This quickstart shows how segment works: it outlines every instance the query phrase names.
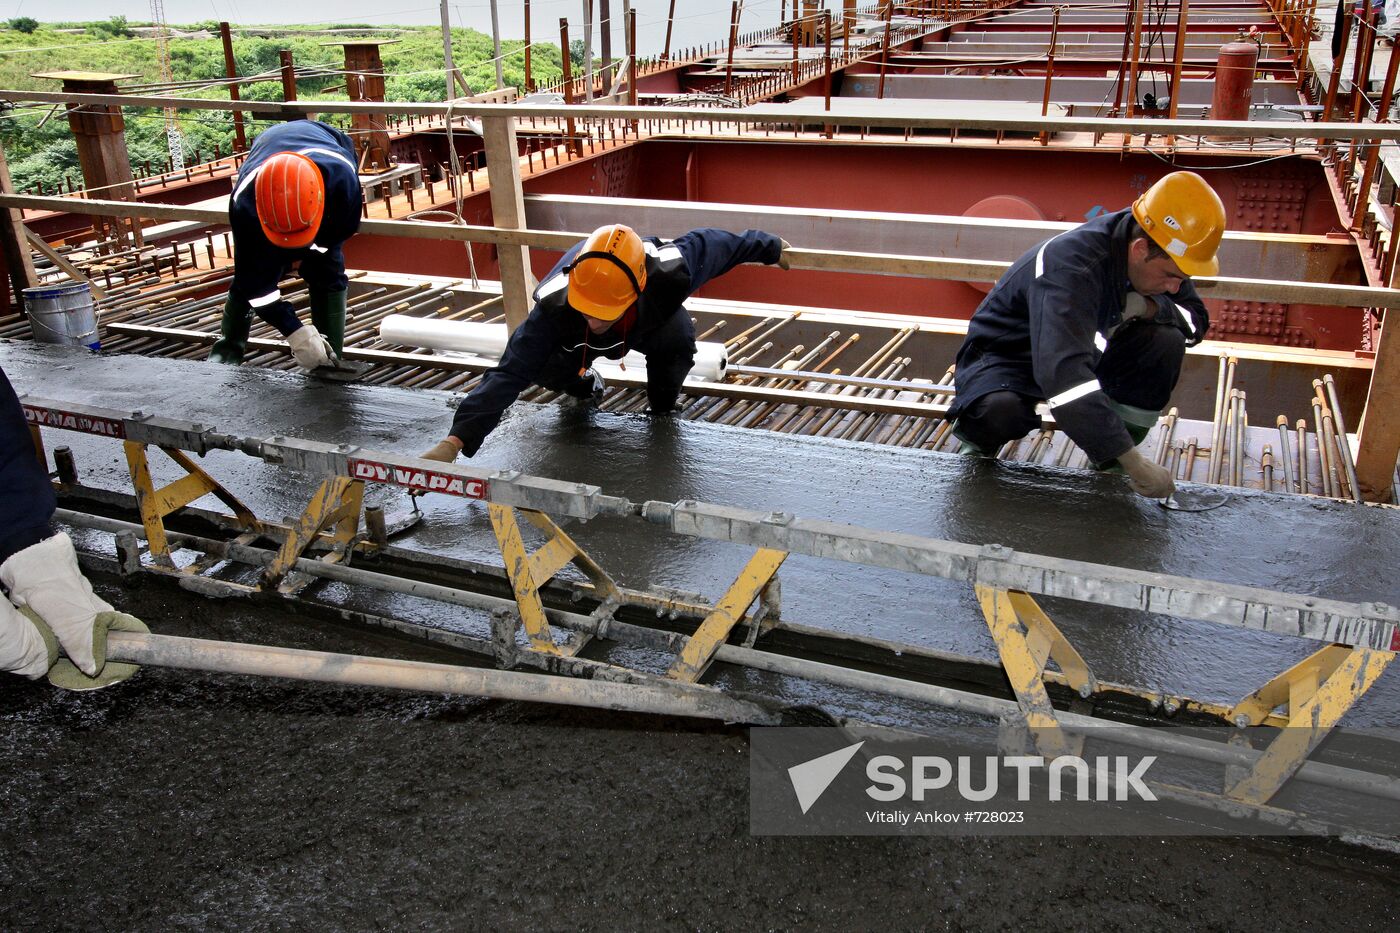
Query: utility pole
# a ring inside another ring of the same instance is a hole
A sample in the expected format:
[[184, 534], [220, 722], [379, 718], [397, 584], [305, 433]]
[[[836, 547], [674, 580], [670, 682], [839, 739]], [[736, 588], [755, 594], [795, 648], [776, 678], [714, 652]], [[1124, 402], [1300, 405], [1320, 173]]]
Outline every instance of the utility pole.
[[444, 53], [444, 60], [446, 71], [446, 95], [445, 100], [452, 100], [457, 96], [454, 78], [455, 70], [455, 64], [453, 59], [448, 4], [447, 0], [441, 0], [440, 9], [440, 16]]

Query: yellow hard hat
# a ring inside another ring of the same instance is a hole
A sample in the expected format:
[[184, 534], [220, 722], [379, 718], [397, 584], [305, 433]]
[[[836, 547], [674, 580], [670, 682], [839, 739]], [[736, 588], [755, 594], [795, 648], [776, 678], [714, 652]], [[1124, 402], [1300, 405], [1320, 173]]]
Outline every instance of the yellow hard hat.
[[1164, 250], [1187, 276], [1214, 276], [1219, 270], [1217, 251], [1227, 223], [1224, 208], [1218, 195], [1201, 176], [1187, 171], [1177, 171], [1163, 177], [1133, 203], [1133, 215], [1148, 236]]
[[580, 251], [567, 268], [569, 276], [568, 301], [572, 307], [589, 317], [604, 321], [616, 321], [640, 296], [646, 285], [645, 249], [640, 237], [628, 226], [616, 224], [598, 228], [585, 241]]

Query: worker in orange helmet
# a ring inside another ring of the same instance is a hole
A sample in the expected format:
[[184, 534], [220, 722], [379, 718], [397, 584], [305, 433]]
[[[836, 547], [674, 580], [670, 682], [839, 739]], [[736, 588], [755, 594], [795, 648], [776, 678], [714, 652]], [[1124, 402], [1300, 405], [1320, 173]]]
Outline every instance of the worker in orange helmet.
[[[222, 318], [221, 335], [209, 355], [212, 361], [237, 365], [243, 362], [254, 312], [284, 335], [297, 362], [308, 371], [335, 365], [343, 349], [347, 289], [342, 244], [359, 230], [362, 198], [354, 146], [343, 132], [318, 121], [296, 120], [269, 128], [257, 137], [242, 165], [228, 206], [235, 250], [235, 271]], [[311, 324], [302, 323], [279, 289], [279, 281], [296, 263], [309, 291]]]
[[1197, 174], [1181, 170], [1162, 177], [1127, 208], [1102, 215], [1032, 248], [1012, 265], [974, 313], [955, 362], [956, 399], [948, 412], [965, 453], [993, 457], [1000, 446], [1041, 427], [1040, 405], [1047, 406], [1059, 428], [1084, 451], [1095, 467], [1125, 471], [1135, 492], [1149, 498], [1165, 498], [1174, 492], [1172, 473], [1137, 450], [1171, 399], [1187, 348], [1202, 341], [1210, 324], [1208, 314], [1190, 279], [1219, 274], [1218, 250], [1227, 222], [1219, 195]]
[[527, 319], [512, 333], [499, 364], [485, 373], [479, 385], [459, 404], [448, 436], [421, 456], [450, 463], [460, 454], [472, 457], [522, 391], [533, 384], [583, 399], [600, 399], [605, 385], [591, 365], [596, 358], [620, 359], [631, 349], [646, 357], [649, 413], [657, 415], [671, 412], [697, 352], [694, 325], [682, 302], [708, 282], [743, 263], [755, 262], [788, 268], [785, 240], [755, 229], [738, 234], [713, 228], [695, 229], [673, 240], [641, 237], [627, 225], [615, 224], [599, 228], [567, 252], [534, 292], [535, 304]]

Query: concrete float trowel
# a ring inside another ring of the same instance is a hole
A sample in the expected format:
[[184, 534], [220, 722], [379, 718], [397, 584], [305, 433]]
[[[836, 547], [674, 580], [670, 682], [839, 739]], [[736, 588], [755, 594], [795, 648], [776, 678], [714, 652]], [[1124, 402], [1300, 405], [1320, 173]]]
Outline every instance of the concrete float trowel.
[[1157, 504], [1166, 510], [1185, 512], [1203, 512], [1212, 510], [1225, 504], [1229, 498], [1227, 493], [1219, 491], [1188, 489], [1178, 489], [1173, 495], [1157, 500]]
[[373, 364], [366, 361], [354, 361], [348, 360], [332, 352], [330, 365], [318, 367], [310, 372], [310, 374], [327, 380], [341, 382], [352, 382], [357, 381], [367, 373]]

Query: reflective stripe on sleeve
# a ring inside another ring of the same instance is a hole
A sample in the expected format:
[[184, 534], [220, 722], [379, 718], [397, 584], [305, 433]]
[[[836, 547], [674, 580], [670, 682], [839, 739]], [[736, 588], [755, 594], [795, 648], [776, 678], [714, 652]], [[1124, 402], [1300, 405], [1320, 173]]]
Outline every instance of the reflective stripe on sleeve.
[[564, 288], [568, 283], [568, 277], [565, 273], [560, 273], [547, 280], [538, 287], [536, 293], [537, 300], [542, 299]]
[[315, 154], [327, 156], [338, 160], [346, 165], [354, 172], [358, 173], [358, 169], [356, 165], [347, 158], [343, 153], [330, 149], [319, 147], [309, 147], [298, 150], [298, 154], [308, 155]]
[[281, 294], [280, 289], [274, 289], [273, 291], [248, 301], [249, 305], [254, 308], [261, 308], [272, 304], [281, 299]]
[[1192, 316], [1189, 311], [1182, 306], [1174, 303], [1174, 306], [1182, 317], [1187, 328], [1192, 335], [1196, 335], [1196, 328]]
[[1101, 389], [1100, 383], [1095, 379], [1076, 386], [1048, 399], [1047, 403], [1051, 409], [1066, 405]]
[[1104, 336], [1100, 333], [1096, 332], [1094, 336], [1094, 344], [1097, 350], [1102, 353], [1106, 350], [1108, 342]]

